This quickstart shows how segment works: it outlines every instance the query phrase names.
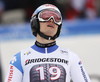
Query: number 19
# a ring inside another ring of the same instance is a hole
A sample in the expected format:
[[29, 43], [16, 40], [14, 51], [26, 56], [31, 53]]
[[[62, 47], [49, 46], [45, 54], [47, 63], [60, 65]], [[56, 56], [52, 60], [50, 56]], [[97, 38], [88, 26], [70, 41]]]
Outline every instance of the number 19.
[[[60, 68], [56, 67], [57, 66], [53, 66], [49, 68], [48, 71], [51, 75], [55, 75], [49, 78], [52, 80], [55, 80], [59, 78], [61, 76], [61, 72]], [[37, 68], [34, 70], [39, 71], [40, 76], [40, 80], [45, 80], [44, 67], [42, 66]]]

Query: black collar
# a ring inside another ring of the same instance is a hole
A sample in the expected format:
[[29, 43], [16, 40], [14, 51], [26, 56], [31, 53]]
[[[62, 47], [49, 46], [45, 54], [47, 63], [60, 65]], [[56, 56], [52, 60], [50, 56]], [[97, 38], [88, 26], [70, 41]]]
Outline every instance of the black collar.
[[37, 40], [35, 43], [38, 47], [42, 47], [42, 48], [54, 46], [56, 43], [56, 41], [46, 44], [39, 43]]

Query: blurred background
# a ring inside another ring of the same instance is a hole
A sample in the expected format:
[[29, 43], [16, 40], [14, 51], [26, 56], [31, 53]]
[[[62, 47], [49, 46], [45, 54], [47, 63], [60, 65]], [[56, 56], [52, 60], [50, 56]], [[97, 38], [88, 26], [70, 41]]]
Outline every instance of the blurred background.
[[14, 55], [19, 52], [21, 51], [19, 50], [32, 46], [34, 43], [36, 38], [32, 35], [31, 30], [30, 23], [30, 19], [32, 14], [38, 6], [39, 6], [46, 3], [50, 3], [56, 5], [60, 10], [62, 14], [63, 20], [63, 24], [61, 34], [59, 38], [57, 40], [57, 44], [62, 47], [69, 49], [74, 52], [78, 54], [78, 55], [81, 59], [85, 67], [85, 68], [89, 75], [92, 81], [93, 82], [100, 82], [100, 63], [99, 65], [100, 59], [100, 0], [0, 0], [0, 82], [4, 82], [5, 77], [8, 69], [9, 63], [13, 56]]

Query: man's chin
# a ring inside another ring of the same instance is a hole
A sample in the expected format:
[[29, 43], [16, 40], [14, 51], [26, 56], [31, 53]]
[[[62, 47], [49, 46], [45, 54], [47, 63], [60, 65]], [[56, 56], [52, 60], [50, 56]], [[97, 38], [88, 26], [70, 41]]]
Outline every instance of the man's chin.
[[56, 35], [52, 33], [48, 33], [44, 35], [50, 36], [54, 37], [52, 36]]

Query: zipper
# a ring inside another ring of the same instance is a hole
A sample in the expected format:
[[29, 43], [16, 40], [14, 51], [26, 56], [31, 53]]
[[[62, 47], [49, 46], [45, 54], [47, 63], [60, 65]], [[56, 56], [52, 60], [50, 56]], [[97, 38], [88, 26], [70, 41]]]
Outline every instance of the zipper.
[[47, 46], [45, 49], [45, 53], [47, 54]]

